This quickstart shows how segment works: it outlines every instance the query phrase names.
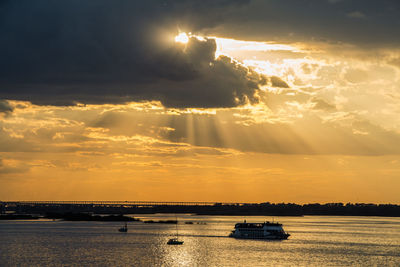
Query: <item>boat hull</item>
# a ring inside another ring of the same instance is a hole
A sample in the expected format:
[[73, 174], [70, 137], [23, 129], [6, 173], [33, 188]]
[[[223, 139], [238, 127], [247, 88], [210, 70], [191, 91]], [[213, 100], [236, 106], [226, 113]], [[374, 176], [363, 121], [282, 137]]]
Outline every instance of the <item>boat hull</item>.
[[279, 236], [272, 236], [274, 235], [268, 236], [261, 236], [257, 237], [251, 236], [240, 236], [232, 235], [232, 234], [228, 236], [231, 237], [238, 239], [249, 239], [266, 240], [287, 240], [290, 235], [291, 234], [287, 234]]
[[180, 242], [169, 242], [166, 244], [171, 245], [181, 245], [185, 242], [181, 241], [178, 241]]

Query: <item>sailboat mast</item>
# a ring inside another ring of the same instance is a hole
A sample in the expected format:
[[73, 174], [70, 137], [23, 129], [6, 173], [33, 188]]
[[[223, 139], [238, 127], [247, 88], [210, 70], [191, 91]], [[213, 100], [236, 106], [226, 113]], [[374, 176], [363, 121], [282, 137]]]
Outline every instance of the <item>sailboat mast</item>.
[[178, 239], [178, 224], [177, 215], [176, 217], [176, 235]]

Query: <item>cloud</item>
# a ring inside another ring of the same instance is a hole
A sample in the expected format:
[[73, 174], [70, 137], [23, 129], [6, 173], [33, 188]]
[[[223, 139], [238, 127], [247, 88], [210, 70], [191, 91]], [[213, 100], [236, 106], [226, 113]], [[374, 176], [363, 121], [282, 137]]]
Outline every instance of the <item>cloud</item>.
[[3, 5], [1, 15], [2, 41], [0, 45], [0, 97], [8, 99], [28, 100], [35, 104], [72, 105], [77, 102], [86, 103], [119, 103], [146, 100], [159, 100], [167, 106], [180, 107], [230, 107], [256, 100], [253, 96], [264, 79], [226, 57], [214, 58], [216, 49], [215, 39], [200, 40], [193, 37], [186, 46], [173, 42], [179, 27], [193, 31], [202, 27], [215, 25], [224, 18], [230, 7], [240, 5], [235, 1], [176, 2], [172, 1], [120, 1], [116, 2], [102, 1], [91, 2], [71, 1], [64, 2], [44, 1], [37, 2], [25, 1], [21, 2], [5, 1]]
[[361, 69], [357, 69], [351, 68], [350, 69], [346, 69], [346, 71], [344, 75], [344, 78], [348, 81], [352, 83], [358, 83], [363, 82], [368, 80], [368, 75], [367, 71]]
[[362, 19], [366, 18], [366, 15], [362, 12], [358, 11], [354, 11], [346, 14], [348, 16], [346, 17], [358, 19]]
[[272, 87], [278, 87], [285, 88], [289, 88], [289, 85], [284, 81], [280, 78], [276, 76], [272, 76], [271, 78], [270, 76], [270, 79]]
[[[214, 114], [208, 113], [193, 113], [189, 111], [163, 108], [157, 109], [143, 105], [141, 109], [124, 105], [108, 105], [108, 112], [103, 105], [81, 107], [35, 107], [35, 114], [27, 112], [27, 108], [21, 110], [17, 108], [13, 114], [4, 120], [5, 127], [0, 128], [0, 150], [8, 155], [12, 152], [27, 152], [40, 158], [40, 155], [57, 155], [74, 158], [78, 155], [88, 157], [129, 157], [153, 156], [164, 157], [180, 157], [194, 155], [210, 155], [221, 156], [243, 152], [273, 153], [280, 154], [310, 154], [377, 155], [400, 154], [400, 136], [395, 130], [388, 130], [359, 116], [339, 111], [325, 100], [317, 97], [307, 98], [302, 95], [303, 101], [298, 103], [298, 107], [289, 105], [285, 111], [276, 106], [277, 113], [273, 113], [265, 106], [252, 106], [229, 109], [217, 109]], [[279, 102], [293, 104], [298, 98], [285, 98]], [[321, 113], [325, 119], [320, 118]]]
[[328, 2], [334, 4], [344, 1], [345, 0], [328, 0]]
[[29, 166], [21, 162], [16, 162], [10, 161], [13, 163], [11, 164], [5, 164], [5, 159], [4, 161], [1, 157], [0, 160], [0, 174], [8, 174], [25, 173], [29, 171]]
[[315, 96], [312, 100], [312, 103], [314, 103], [314, 107], [313, 108], [318, 110], [322, 110], [331, 111], [336, 109], [335, 105], [330, 104], [325, 101], [321, 99], [315, 98]]
[[3, 100], [0, 99], [0, 113], [3, 113], [8, 114], [12, 112], [13, 110], [13, 108], [7, 101]]
[[[345, 43], [355, 44], [361, 48], [382, 47], [397, 47], [400, 43], [400, 37], [397, 33], [397, 26], [400, 20], [399, 13], [399, 2], [395, 0], [354, 0], [348, 1], [330, 0], [326, 1], [316, 0], [301, 1], [293, 0], [273, 1], [254, 0], [247, 5], [240, 6], [233, 11], [231, 16], [216, 26], [205, 31], [207, 33], [244, 40], [271, 41], [312, 42]], [[358, 20], [349, 21], [345, 14]], [[368, 19], [358, 19], [363, 18], [368, 13]]]
[[[363, 46], [398, 46], [400, 38], [394, 25], [399, 22], [397, 1], [390, 0], [376, 1], [327, 1], [311, 0], [306, 2], [289, 0], [283, 1], [228, 1], [224, 0], [192, 1], [111, 1], [102, 0], [91, 2], [73, 1], [57, 2], [48, 0], [38, 1], [2, 1], [0, 13], [0, 28], [2, 33], [0, 45], [0, 97], [6, 99], [28, 100], [40, 105], [72, 105], [76, 103], [122, 103], [131, 101], [158, 100], [169, 107], [233, 107], [249, 101], [257, 102], [255, 95], [265, 78], [256, 76], [253, 71], [242, 67], [228, 58], [214, 59], [215, 43], [212, 39], [199, 40], [193, 37], [186, 47], [174, 42], [174, 37], [180, 30], [190, 32], [231, 37], [245, 40], [282, 41], [309, 41], [324, 40], [336, 43], [351, 43]], [[351, 14], [355, 10], [361, 14], [368, 14], [368, 18], [349, 24], [342, 14]], [[362, 5], [362, 10], [354, 9]]]
[[399, 68], [400, 68], [400, 57], [396, 57], [391, 59], [387, 62], [390, 64]]
[[15, 134], [12, 130], [7, 130], [3, 127], [1, 123], [0, 124], [0, 152], [17, 152], [15, 151], [24, 152], [28, 152], [37, 151], [32, 144], [16, 135]]

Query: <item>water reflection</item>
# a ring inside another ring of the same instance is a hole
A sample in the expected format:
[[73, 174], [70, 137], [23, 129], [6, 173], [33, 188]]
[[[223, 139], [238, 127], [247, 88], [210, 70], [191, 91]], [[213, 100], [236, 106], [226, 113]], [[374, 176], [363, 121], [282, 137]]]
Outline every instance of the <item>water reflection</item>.
[[[119, 233], [117, 230], [121, 223], [107, 222], [23, 221], [0, 221], [0, 266], [38, 266], [42, 265], [63, 266], [221, 266], [312, 266], [386, 265], [400, 266], [400, 218], [352, 217], [283, 217], [274, 219], [284, 224], [285, 229], [292, 234], [290, 238], [281, 242], [256, 240], [238, 240], [227, 237], [236, 222], [242, 221], [243, 217], [217, 216], [201, 216], [179, 215], [179, 236], [185, 243], [181, 246], [170, 246], [165, 243], [175, 234], [175, 225], [159, 224], [145, 224], [138, 222], [129, 223], [129, 233]], [[148, 220], [166, 220], [176, 215], [156, 215], [141, 216]], [[247, 222], [259, 222], [271, 219], [262, 217], [247, 217]], [[191, 220], [194, 224], [184, 224]], [[196, 224], [202, 222], [207, 224]]]

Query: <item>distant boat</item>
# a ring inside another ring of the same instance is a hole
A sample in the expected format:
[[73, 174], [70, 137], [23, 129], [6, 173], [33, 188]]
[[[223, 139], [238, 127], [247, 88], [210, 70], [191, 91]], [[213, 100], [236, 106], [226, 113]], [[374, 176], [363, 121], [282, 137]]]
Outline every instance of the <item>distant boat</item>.
[[177, 239], [179, 238], [172, 238], [168, 240], [167, 244], [170, 245], [181, 245], [185, 242], [183, 241], [181, 241]]
[[118, 229], [119, 232], [127, 232], [128, 230], [127, 223], [125, 222], [124, 226]]
[[245, 221], [242, 223], [236, 223], [235, 228], [229, 236], [231, 237], [245, 239], [260, 239], [281, 240], [287, 239], [290, 235], [283, 230], [282, 224], [275, 222], [253, 223], [248, 223]]
[[169, 245], [181, 245], [185, 242], [184, 241], [180, 241], [178, 237], [178, 221], [176, 217], [176, 237], [174, 238], [169, 239], [167, 243]]

